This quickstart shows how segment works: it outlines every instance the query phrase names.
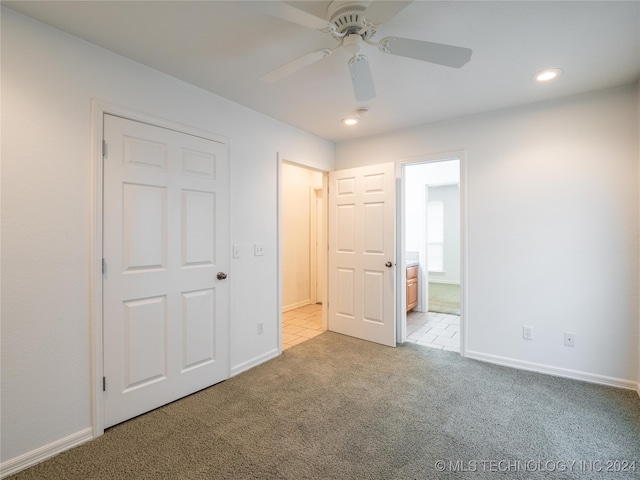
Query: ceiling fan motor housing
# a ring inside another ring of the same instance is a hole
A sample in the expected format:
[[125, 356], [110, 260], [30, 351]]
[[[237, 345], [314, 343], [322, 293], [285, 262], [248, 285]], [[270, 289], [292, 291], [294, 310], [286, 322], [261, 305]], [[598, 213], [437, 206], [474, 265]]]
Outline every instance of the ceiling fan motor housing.
[[375, 28], [371, 23], [366, 21], [364, 13], [370, 3], [369, 1], [347, 1], [335, 0], [328, 6], [327, 14], [329, 22], [335, 25], [335, 37], [340, 38], [346, 35], [357, 34], [369, 38], [375, 34]]

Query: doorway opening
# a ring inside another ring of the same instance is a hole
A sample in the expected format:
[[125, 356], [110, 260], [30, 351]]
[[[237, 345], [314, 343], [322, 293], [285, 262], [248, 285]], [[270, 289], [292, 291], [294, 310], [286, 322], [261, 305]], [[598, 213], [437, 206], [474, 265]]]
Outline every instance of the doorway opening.
[[413, 163], [405, 166], [404, 214], [405, 222], [404, 240], [406, 273], [406, 341], [434, 348], [460, 352], [461, 284], [461, 218], [460, 159], [454, 158], [420, 163]]
[[323, 298], [325, 298], [326, 248], [323, 248], [326, 222], [324, 191], [324, 172], [301, 165], [283, 161], [281, 165], [281, 271], [282, 347], [283, 351], [318, 335], [323, 332]]

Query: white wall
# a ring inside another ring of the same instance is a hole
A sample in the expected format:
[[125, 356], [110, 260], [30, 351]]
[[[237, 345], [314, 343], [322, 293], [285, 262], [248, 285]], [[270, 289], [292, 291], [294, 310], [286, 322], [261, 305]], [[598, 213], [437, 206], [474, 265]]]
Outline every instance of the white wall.
[[[225, 136], [230, 139], [231, 204], [231, 243], [242, 245], [242, 258], [230, 260], [231, 366], [235, 372], [277, 353], [277, 152], [283, 150], [329, 169], [333, 167], [334, 145], [180, 81], [2, 8], [2, 315], [2, 463], [90, 428], [90, 343], [89, 264], [92, 226], [91, 129], [90, 100], [94, 98]], [[252, 255], [253, 242], [265, 243], [265, 256], [256, 258]], [[265, 322], [265, 334], [258, 336], [255, 322], [258, 317]]]
[[[638, 127], [638, 85], [585, 95], [410, 129], [377, 137], [340, 143], [337, 147], [336, 168], [346, 168], [462, 150], [466, 152], [468, 266], [467, 273], [467, 352], [469, 356], [547, 372], [634, 387], [638, 377]], [[576, 333], [576, 347], [563, 346], [563, 331]], [[522, 340], [522, 325], [534, 326], [534, 341]]]
[[311, 221], [311, 188], [322, 187], [322, 173], [283, 162], [282, 170], [282, 311], [308, 304], [311, 299], [310, 283], [311, 267], [311, 247], [310, 243]]

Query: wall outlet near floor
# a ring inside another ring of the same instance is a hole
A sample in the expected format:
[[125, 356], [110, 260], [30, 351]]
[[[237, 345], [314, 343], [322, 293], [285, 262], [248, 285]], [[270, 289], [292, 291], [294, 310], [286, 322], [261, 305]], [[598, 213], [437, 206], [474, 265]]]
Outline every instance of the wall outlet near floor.
[[264, 330], [264, 323], [262, 322], [258, 322], [257, 325], [257, 333], [260, 335], [262, 335]]
[[257, 244], [254, 244], [254, 255], [257, 256], [263, 256], [264, 254], [264, 244], [259, 243], [255, 243]]
[[570, 332], [564, 332], [564, 345], [567, 346], [574, 347], [575, 345], [575, 334]]
[[533, 340], [533, 327], [531, 326], [523, 326], [523, 339], [532, 340]]

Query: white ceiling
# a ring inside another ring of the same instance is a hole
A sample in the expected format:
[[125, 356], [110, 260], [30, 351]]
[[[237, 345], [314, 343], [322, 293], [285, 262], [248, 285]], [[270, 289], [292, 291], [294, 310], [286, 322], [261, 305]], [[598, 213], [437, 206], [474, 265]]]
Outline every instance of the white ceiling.
[[[335, 46], [337, 42], [328, 34], [311, 30], [262, 13], [242, 1], [2, 1], [3, 5], [144, 64], [326, 139], [337, 141], [378, 134], [412, 126], [633, 83], [640, 79], [640, 1], [577, 1], [415, 1], [380, 28], [374, 39], [393, 35], [471, 48], [474, 55], [460, 70], [382, 53], [375, 47], [365, 45], [378, 96], [365, 104], [355, 102], [347, 63], [349, 54], [340, 51], [274, 84], [263, 83], [259, 76], [289, 61], [317, 49]], [[531, 79], [536, 72], [556, 66], [566, 73], [550, 84], [537, 84]], [[324, 18], [329, 1], [286, 2]], [[356, 127], [346, 127], [339, 121], [362, 105], [371, 110]]]

